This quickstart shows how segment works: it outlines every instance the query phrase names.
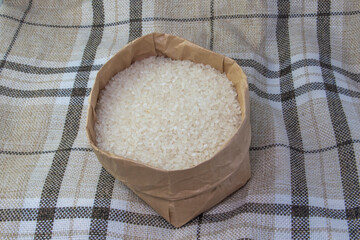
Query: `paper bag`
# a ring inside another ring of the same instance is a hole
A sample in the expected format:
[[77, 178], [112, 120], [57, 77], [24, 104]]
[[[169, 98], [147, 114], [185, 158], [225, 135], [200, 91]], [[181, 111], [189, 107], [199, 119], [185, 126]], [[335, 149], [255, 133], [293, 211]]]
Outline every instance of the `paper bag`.
[[[121, 181], [170, 223], [176, 227], [180, 227], [201, 213], [209, 209], [245, 184], [250, 177], [249, 149], [251, 134], [248, 84], [246, 76], [234, 60], [200, 47], [184, 39], [172, 35], [157, 33], [153, 33], [137, 39], [128, 44], [117, 53], [99, 70], [89, 98], [89, 104], [86, 131], [91, 145], [102, 166], [117, 179]], [[150, 56], [165, 56], [173, 59], [190, 60], [196, 63], [208, 64], [221, 72], [225, 72], [228, 78], [234, 83], [241, 108], [242, 123], [235, 135], [225, 144], [221, 150], [210, 159], [192, 168], [181, 170], [167, 171], [159, 169], [104, 151], [96, 146], [96, 137], [93, 124], [97, 121], [96, 109], [99, 93], [114, 75], [128, 67], [136, 61], [141, 60]]]

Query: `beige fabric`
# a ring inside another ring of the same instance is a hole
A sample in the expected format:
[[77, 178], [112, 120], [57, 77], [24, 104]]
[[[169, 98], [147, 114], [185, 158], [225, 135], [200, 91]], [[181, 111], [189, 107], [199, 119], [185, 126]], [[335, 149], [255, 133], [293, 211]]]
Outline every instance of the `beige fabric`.
[[[360, 233], [360, 183], [360, 92], [359, 85], [360, 67], [359, 44], [360, 4], [358, 0], [322, 1], [272, 1], [167, 1], [163, 0], [145, 1], [79, 1], [5, 0], [0, 11], [0, 239], [48, 238], [69, 239], [107, 238], [142, 239], [307, 239], [359, 239]], [[248, 184], [205, 213], [179, 229], [172, 227], [131, 191], [102, 168], [86, 139], [85, 128], [88, 97], [96, 75], [101, 66], [129, 41], [151, 32], [164, 32], [182, 37], [206, 48], [235, 59], [245, 72], [249, 80], [252, 135], [250, 150], [252, 177]]]

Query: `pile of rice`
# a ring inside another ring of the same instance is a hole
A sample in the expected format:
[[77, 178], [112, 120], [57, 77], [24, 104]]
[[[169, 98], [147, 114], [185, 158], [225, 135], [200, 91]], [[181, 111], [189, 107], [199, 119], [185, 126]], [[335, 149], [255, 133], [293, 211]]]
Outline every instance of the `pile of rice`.
[[98, 119], [95, 125], [97, 147], [120, 156], [140, 162], [158, 168], [166, 170], [174, 170], [190, 168], [214, 156], [236, 132], [241, 124], [241, 112], [235, 89], [226, 76], [210, 66], [186, 61], [174, 60], [162, 57], [150, 57], [141, 61], [136, 62], [128, 68], [114, 76], [100, 93], [96, 110]]

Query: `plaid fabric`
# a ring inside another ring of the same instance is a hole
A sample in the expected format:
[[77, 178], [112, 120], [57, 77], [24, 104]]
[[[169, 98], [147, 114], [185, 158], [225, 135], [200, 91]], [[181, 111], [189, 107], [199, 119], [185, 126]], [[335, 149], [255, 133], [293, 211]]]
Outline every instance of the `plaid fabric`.
[[[298, 1], [274, 0], [244, 1], [230, 0], [188, 1], [142, 0], [120, 1], [75, 1], [5, 0], [0, 11], [0, 239], [11, 239], [198, 239], [360, 239], [360, 233], [360, 43], [360, 2], [356, 0], [310, 0]], [[102, 168], [89, 146], [85, 133], [85, 124], [88, 96], [98, 70], [109, 58], [128, 42], [140, 36], [155, 31], [176, 35], [235, 59], [248, 75], [251, 101], [252, 143], [250, 150], [252, 178], [247, 185], [210, 210], [176, 230], [120, 182], [116, 180]]]

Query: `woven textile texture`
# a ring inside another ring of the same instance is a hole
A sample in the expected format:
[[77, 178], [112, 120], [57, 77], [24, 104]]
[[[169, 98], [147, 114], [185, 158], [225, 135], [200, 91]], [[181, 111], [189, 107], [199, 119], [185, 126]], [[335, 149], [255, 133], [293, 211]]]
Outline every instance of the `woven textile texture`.
[[[207, 0], [201, 1], [131, 0], [107, 1], [5, 0], [0, 8], [0, 239], [249, 239], [360, 239], [360, 0], [305, 0], [301, 1], [273, 0]], [[123, 46], [137, 37], [156, 31], [177, 35], [209, 49], [235, 59], [248, 76], [251, 106], [252, 141], [250, 150], [252, 178], [245, 186], [208, 211], [202, 214], [181, 228], [174, 228], [120, 182], [116, 180], [103, 169], [89, 146], [85, 131], [88, 97], [97, 72], [103, 64]]]

